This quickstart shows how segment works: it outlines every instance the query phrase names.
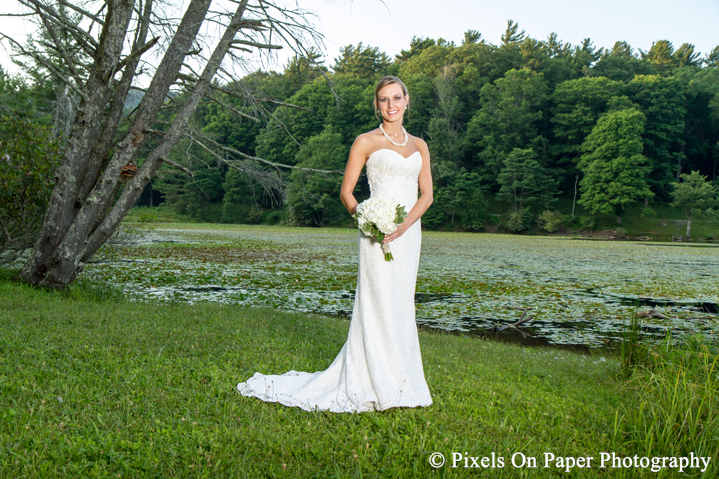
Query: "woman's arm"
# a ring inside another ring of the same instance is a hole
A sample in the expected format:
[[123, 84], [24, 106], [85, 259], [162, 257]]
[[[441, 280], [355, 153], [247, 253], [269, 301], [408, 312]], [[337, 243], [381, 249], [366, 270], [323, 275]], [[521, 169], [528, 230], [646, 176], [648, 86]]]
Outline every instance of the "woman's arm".
[[385, 236], [384, 243], [388, 243], [399, 237], [411, 226], [422, 217], [433, 202], [433, 185], [431, 173], [430, 156], [428, 148], [425, 142], [418, 138], [416, 142], [422, 158], [422, 167], [418, 179], [420, 191], [420, 197], [412, 208], [403, 222], [393, 233]]
[[356, 139], [350, 151], [347, 165], [346, 167], [340, 192], [340, 199], [345, 207], [351, 215], [355, 214], [358, 203], [353, 194], [356, 185], [362, 170], [367, 160], [368, 139], [363, 135], [359, 135]]

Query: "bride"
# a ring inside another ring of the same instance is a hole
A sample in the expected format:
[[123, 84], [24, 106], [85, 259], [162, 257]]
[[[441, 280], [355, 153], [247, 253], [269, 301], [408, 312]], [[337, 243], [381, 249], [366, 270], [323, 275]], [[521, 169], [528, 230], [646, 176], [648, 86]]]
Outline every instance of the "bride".
[[359, 258], [356, 296], [347, 340], [339, 354], [327, 370], [313, 373], [291, 371], [282, 375], [265, 375], [257, 373], [238, 387], [240, 394], [307, 410], [327, 410], [331, 412], [361, 412], [401, 407], [429, 406], [432, 402], [424, 375], [415, 320], [414, 298], [421, 243], [420, 219], [433, 201], [429, 151], [424, 141], [408, 134], [402, 125], [405, 111], [409, 108], [409, 95], [403, 82], [395, 77], [384, 77], [376, 84], [374, 101], [376, 114], [381, 123], [379, 128], [358, 136], [351, 149], [339, 197], [350, 214], [355, 214], [358, 202], [352, 194], [362, 170], [366, 166], [371, 194], [392, 197], [409, 212], [403, 223], [392, 233], [385, 236], [384, 243], [390, 243], [394, 261], [385, 262], [381, 245], [375, 239], [358, 232]]

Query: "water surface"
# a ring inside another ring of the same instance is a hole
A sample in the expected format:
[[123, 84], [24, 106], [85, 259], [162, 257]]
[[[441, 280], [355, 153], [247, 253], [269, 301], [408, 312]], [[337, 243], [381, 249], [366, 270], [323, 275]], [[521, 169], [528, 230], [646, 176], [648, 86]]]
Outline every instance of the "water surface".
[[[716, 339], [719, 332], [719, 291], [719, 247], [692, 248], [656, 243], [578, 241], [568, 238], [486, 234], [424, 232], [416, 299], [417, 322], [423, 326], [469, 334], [496, 334], [489, 331], [518, 321], [522, 311], [506, 307], [529, 307], [533, 319], [521, 326], [521, 331], [505, 330], [497, 336], [530, 342], [595, 347], [608, 345], [618, 338], [624, 325], [639, 310], [656, 309], [669, 319], [645, 319], [642, 333], [649, 339], [664, 338], [668, 329], [677, 335], [695, 331]], [[188, 302], [208, 301], [274, 307], [286, 310], [346, 316], [351, 315], [357, 271], [357, 230], [210, 225], [166, 225], [116, 238], [85, 270], [86, 278], [119, 285], [133, 298]]]

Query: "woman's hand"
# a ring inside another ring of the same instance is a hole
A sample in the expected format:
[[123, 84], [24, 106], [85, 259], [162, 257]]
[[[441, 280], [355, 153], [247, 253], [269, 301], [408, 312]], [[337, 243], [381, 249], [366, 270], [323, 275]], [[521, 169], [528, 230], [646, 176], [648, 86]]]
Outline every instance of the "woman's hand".
[[405, 221], [399, 225], [393, 233], [385, 235], [384, 239], [381, 243], [389, 243], [394, 240], [402, 236], [409, 226], [408, 226], [406, 221]]

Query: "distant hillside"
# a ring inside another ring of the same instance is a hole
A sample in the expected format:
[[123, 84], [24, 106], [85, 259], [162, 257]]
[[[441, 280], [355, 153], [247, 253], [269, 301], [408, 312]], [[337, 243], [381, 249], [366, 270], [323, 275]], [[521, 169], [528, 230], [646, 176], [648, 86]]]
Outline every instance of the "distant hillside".
[[139, 90], [131, 89], [128, 93], [124, 107], [124, 113], [127, 115], [138, 106], [144, 96], [145, 92]]

